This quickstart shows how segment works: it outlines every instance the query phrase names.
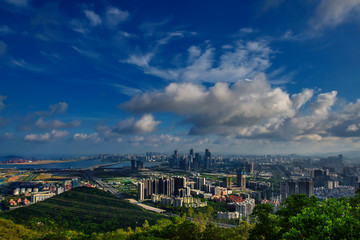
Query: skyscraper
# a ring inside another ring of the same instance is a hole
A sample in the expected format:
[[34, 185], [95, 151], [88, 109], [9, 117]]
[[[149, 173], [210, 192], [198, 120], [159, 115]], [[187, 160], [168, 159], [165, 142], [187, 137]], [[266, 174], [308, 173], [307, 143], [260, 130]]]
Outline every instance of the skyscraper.
[[139, 182], [138, 187], [138, 199], [139, 201], [143, 201], [144, 199], [144, 184], [143, 182]]
[[241, 188], [242, 189], [246, 189], [246, 173], [244, 169], [240, 170], [238, 170], [237, 173], [237, 186]]

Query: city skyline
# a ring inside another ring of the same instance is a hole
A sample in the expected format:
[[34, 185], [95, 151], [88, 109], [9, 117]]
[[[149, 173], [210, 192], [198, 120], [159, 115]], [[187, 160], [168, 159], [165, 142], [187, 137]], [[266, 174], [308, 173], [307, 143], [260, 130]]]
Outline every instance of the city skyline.
[[0, 154], [77, 154], [171, 152], [175, 149], [186, 153], [190, 148], [202, 153], [206, 148], [215, 153], [256, 154], [312, 154], [316, 153], [356, 151], [360, 145], [360, 102], [358, 93], [360, 70], [358, 63], [360, 59], [360, 0], [336, 0], [295, 1], [273, 0], [250, 2], [240, 1], [208, 2], [129, 1], [74, 1], [5, 0], [0, 2]]

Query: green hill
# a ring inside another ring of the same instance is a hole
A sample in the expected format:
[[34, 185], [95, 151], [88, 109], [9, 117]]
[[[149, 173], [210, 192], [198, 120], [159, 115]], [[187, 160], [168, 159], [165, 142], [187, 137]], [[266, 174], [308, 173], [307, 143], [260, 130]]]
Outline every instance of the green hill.
[[76, 230], [88, 234], [94, 232], [103, 232], [112, 231], [121, 228], [140, 226], [147, 220], [150, 224], [154, 223], [162, 217], [158, 214], [152, 213], [137, 206], [129, 203], [125, 200], [121, 200], [106, 192], [98, 189], [81, 187], [69, 191], [33, 205], [1, 213], [0, 217], [11, 220], [16, 223], [31, 227], [40, 226], [44, 226], [53, 230]]

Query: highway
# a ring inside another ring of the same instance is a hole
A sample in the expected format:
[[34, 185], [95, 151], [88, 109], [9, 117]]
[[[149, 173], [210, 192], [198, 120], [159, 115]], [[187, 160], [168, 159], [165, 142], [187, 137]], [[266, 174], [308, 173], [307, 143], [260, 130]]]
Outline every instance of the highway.
[[94, 181], [101, 187], [106, 191], [112, 194], [117, 197], [117, 198], [122, 199], [124, 198], [121, 193], [118, 192], [118, 190], [104, 182], [99, 178], [94, 176], [92, 171], [86, 170], [84, 173], [85, 177]]

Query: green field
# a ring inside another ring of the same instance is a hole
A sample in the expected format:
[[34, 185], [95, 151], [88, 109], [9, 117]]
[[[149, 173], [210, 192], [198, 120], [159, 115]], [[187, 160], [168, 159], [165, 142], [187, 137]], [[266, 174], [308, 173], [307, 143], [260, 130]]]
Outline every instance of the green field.
[[121, 228], [140, 226], [147, 220], [151, 224], [156, 222], [161, 216], [145, 210], [124, 200], [118, 199], [112, 195], [104, 191], [92, 188], [81, 187], [74, 189], [62, 194], [27, 207], [24, 207], [9, 211], [0, 214], [0, 217], [12, 220], [16, 223], [31, 227], [42, 225], [51, 229], [68, 229], [80, 231], [88, 234], [92, 232], [101, 232], [112, 231]]

